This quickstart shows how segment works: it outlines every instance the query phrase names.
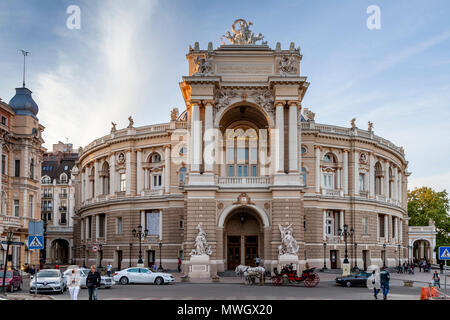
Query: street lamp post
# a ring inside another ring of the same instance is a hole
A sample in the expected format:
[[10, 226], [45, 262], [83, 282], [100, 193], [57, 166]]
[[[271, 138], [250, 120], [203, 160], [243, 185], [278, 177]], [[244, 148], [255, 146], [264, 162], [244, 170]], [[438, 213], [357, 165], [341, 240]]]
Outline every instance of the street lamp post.
[[384, 242], [383, 247], [383, 268], [386, 268], [385, 259], [386, 261], [386, 245]]
[[5, 293], [5, 280], [6, 276], [8, 259], [9, 249], [10, 245], [12, 241], [13, 233], [12, 231], [7, 231], [6, 233], [7, 243], [6, 256], [6, 260], [4, 264], [5, 266], [3, 270], [2, 288], [1, 290], [4, 295]]
[[160, 256], [159, 254], [160, 258], [160, 263], [158, 269], [158, 271], [163, 271], [162, 262], [162, 253], [161, 255], [162, 249], [162, 243], [161, 241], [159, 242]]
[[139, 238], [139, 255], [138, 264], [143, 264], [142, 256], [141, 245], [142, 239], [143, 239], [148, 236], [148, 231], [146, 228], [143, 232], [143, 228], [140, 224], [137, 228], [139, 230], [133, 229], [132, 232], [133, 236]]
[[129, 266], [131, 269], [131, 259], [132, 247], [132, 243], [129, 243]]
[[325, 242], [323, 243], [324, 253], [324, 264], [322, 270], [323, 271], [325, 271], [327, 269], [326, 264], [326, 249], [327, 243]]
[[345, 254], [344, 263], [347, 264], [349, 263], [348, 258], [347, 241], [347, 237], [353, 235], [354, 231], [352, 227], [349, 232], [348, 230], [348, 226], [346, 223], [344, 226], [344, 230], [343, 230], [339, 228], [338, 231], [338, 235], [340, 236], [344, 236], [345, 246]]
[[103, 254], [102, 245], [100, 242], [99, 246], [100, 260], [99, 264], [99, 268], [102, 268], [102, 262]]

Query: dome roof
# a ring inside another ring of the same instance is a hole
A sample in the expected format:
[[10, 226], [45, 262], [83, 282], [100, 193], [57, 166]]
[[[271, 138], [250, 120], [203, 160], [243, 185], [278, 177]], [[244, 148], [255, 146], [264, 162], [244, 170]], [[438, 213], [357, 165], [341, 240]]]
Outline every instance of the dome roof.
[[10, 100], [9, 104], [17, 115], [28, 115], [33, 117], [37, 119], [36, 116], [39, 110], [38, 106], [31, 96], [31, 91], [27, 88], [24, 87], [20, 88], [16, 88], [16, 93], [14, 97]]

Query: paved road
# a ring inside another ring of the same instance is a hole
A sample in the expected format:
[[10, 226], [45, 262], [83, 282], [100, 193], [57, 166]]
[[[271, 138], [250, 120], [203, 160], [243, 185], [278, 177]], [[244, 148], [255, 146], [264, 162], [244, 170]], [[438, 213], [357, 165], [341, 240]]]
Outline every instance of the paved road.
[[[355, 287], [348, 288], [335, 285], [334, 281], [321, 281], [317, 287], [313, 288], [307, 288], [301, 285], [296, 286], [290, 285], [275, 287], [270, 284], [262, 286], [257, 285], [253, 286], [249, 286], [238, 283], [185, 283], [177, 282], [173, 284], [160, 286], [152, 285], [117, 285], [110, 289], [99, 289], [98, 296], [100, 300], [149, 300], [158, 299], [169, 300], [174, 299], [199, 300], [206, 299], [233, 300], [254, 299], [258, 300], [267, 299], [281, 299], [288, 300], [292, 299], [311, 300], [333, 300], [337, 299], [350, 300], [373, 300], [373, 297], [368, 289]], [[418, 300], [420, 296], [420, 286], [404, 287], [401, 282], [393, 280], [391, 284], [389, 299], [394, 300]], [[58, 300], [66, 300], [70, 299], [68, 291], [63, 294], [57, 294], [51, 295]], [[80, 289], [79, 300], [87, 300], [88, 296], [87, 289]], [[28, 281], [24, 281], [24, 291], [28, 292]], [[378, 298], [382, 298], [381, 294]]]

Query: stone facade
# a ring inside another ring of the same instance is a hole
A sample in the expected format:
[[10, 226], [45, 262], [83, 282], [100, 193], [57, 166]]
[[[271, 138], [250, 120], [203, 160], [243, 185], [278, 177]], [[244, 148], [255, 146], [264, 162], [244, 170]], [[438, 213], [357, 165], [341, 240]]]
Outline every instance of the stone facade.
[[[310, 266], [321, 267], [325, 261], [327, 267], [339, 268], [344, 258], [344, 237], [337, 234], [346, 225], [355, 232], [348, 239], [348, 256], [353, 266], [356, 257], [359, 268], [373, 264], [397, 265], [399, 244], [402, 259], [407, 259], [407, 225], [406, 200], [408, 171], [403, 149], [374, 134], [373, 129], [346, 128], [316, 123], [313, 113], [305, 108], [302, 114], [302, 101], [309, 84], [300, 73], [301, 51], [292, 44], [288, 50], [282, 50], [278, 43], [274, 50], [263, 44], [235, 43], [201, 51], [197, 43], [188, 52], [189, 75], [183, 77], [180, 86], [187, 109], [179, 116], [177, 110], [171, 111], [171, 122], [135, 128], [113, 129], [110, 134], [95, 140], [81, 151], [75, 174], [77, 190], [77, 212], [74, 224], [77, 263], [96, 263], [99, 253], [92, 253], [92, 245], [102, 243], [104, 264], [110, 260], [116, 268], [129, 267], [131, 242], [131, 266], [137, 263], [139, 240], [132, 237], [132, 230], [140, 224], [152, 234], [142, 241], [143, 260], [146, 266], [155, 262], [159, 265], [159, 242], [162, 244], [162, 264], [164, 268], [176, 269], [178, 256], [182, 256], [184, 273], [188, 273], [197, 226], [200, 222], [212, 251], [209, 261], [211, 275], [234, 268], [239, 264], [253, 264], [256, 256], [261, 257], [261, 264], [271, 270], [279, 265], [280, 226], [292, 225], [293, 235], [299, 246], [297, 256], [300, 269], [308, 262]], [[96, 225], [99, 215], [106, 217], [100, 226]], [[105, 237], [98, 236], [100, 228], [106, 228]], [[238, 35], [238, 39], [254, 39]]]

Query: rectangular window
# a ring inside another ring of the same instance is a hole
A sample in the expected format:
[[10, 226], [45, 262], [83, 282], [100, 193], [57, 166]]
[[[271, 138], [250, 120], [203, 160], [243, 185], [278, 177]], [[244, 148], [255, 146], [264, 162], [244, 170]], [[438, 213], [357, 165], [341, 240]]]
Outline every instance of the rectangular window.
[[234, 167], [233, 165], [229, 165], [228, 168], [228, 176], [232, 177], [233, 175], [234, 177]]
[[334, 182], [333, 175], [331, 174], [325, 174], [323, 175], [324, 179], [324, 188], [327, 189], [334, 189]]
[[15, 177], [20, 177], [20, 160], [15, 160]]
[[242, 176], [242, 165], [238, 165], [237, 170], [238, 168], [237, 176], [240, 177]]
[[385, 226], [384, 221], [384, 215], [380, 215], [378, 216], [379, 222], [379, 237], [383, 237], [385, 236], [384, 231], [385, 233], [384, 227], [385, 229], [384, 224]]
[[19, 204], [19, 200], [14, 200], [14, 215], [17, 217], [21, 216], [20, 215], [20, 210], [19, 212], [20, 207]]
[[2, 167], [1, 172], [2, 174], [6, 174], [6, 155], [2, 155], [2, 160], [1, 158], [2, 164], [1, 162]]
[[106, 215], [103, 214], [99, 215], [99, 237], [105, 237], [105, 216]]
[[3, 116], [1, 118], [1, 123], [6, 126], [7, 126], [7, 118]]
[[184, 229], [184, 220], [182, 219], [180, 220], [179, 221], [179, 229]]
[[252, 176], [257, 176], [257, 165], [253, 165], [252, 168]]
[[159, 236], [160, 234], [159, 229], [160, 231], [160, 211], [158, 210], [151, 210], [153, 211], [146, 212], [146, 228], [148, 231], [148, 235], [151, 236]]
[[126, 175], [125, 173], [121, 173], [120, 176], [120, 191], [122, 192], [126, 191]]
[[366, 191], [365, 188], [365, 175], [364, 173], [360, 173], [359, 176], [359, 191], [363, 192]]
[[122, 234], [122, 217], [118, 217], [120, 218], [117, 218], [117, 227], [116, 232], [118, 235]]
[[363, 217], [362, 220], [362, 234], [364, 235], [368, 235], [368, 219], [367, 217]]
[[238, 148], [237, 151], [237, 160], [240, 161], [248, 161], [249, 159], [249, 149], [247, 148]]
[[34, 201], [34, 197], [35, 196], [31, 195], [29, 197], [29, 217], [33, 217], [33, 211], [34, 207], [33, 205]]
[[157, 188], [162, 186], [162, 176], [160, 175], [153, 175], [153, 187], [156, 187]]
[[392, 228], [392, 238], [395, 238], [395, 217], [392, 217], [391, 230]]
[[250, 153], [251, 151], [250, 156], [252, 163], [256, 163], [257, 161], [258, 156], [257, 155], [258, 152], [256, 151], [259, 149], [255, 148], [251, 148], [250, 151]]
[[243, 167], [243, 176], [247, 177], [248, 175], [248, 167], [249, 166], [245, 165]]

